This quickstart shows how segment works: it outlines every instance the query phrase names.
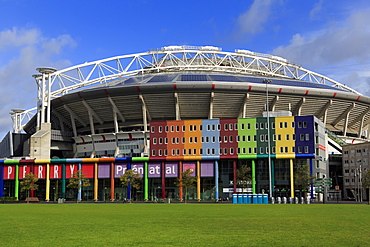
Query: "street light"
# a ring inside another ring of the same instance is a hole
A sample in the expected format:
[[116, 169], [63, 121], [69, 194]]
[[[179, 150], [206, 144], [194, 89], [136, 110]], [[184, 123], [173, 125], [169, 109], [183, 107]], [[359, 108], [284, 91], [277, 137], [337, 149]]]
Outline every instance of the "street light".
[[272, 186], [272, 172], [271, 161], [271, 157], [270, 152], [271, 154], [270, 135], [270, 127], [269, 114], [269, 110], [268, 91], [268, 84], [272, 81], [268, 79], [264, 79], [262, 82], [266, 84], [266, 102], [267, 120], [268, 142], [268, 159], [269, 177], [269, 195], [270, 199], [273, 195]]

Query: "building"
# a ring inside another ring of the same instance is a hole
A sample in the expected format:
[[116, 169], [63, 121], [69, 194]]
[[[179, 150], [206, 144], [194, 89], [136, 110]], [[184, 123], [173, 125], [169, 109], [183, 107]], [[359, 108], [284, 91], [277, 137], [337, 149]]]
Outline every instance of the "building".
[[[144, 170], [144, 189], [136, 194], [137, 199], [165, 198], [170, 195], [181, 199], [179, 190], [166, 191], [181, 171], [181, 162], [188, 161], [201, 166], [207, 160], [208, 166], [213, 166], [213, 177], [203, 176], [200, 168], [198, 188], [193, 194], [193, 199], [210, 199], [229, 196], [230, 191], [236, 191], [234, 180], [235, 170], [243, 164], [256, 165], [255, 176], [255, 185], [251, 184], [251, 192], [261, 193], [294, 195], [294, 174], [290, 170], [303, 162], [310, 165], [312, 175], [319, 177], [328, 173], [328, 154], [342, 151], [339, 143], [348, 142], [359, 143], [369, 140], [370, 98], [342, 84], [280, 57], [243, 50], [224, 52], [221, 48], [208, 46], [169, 46], [142, 53], [119, 56], [87, 63], [60, 70], [49, 68], [37, 68], [38, 74], [33, 75], [38, 85], [36, 108], [28, 110], [12, 110], [14, 134], [27, 135], [18, 146], [22, 146], [22, 154], [3, 156], [3, 186], [9, 195], [20, 196], [17, 185], [25, 171], [46, 171], [45, 180], [40, 181], [42, 190], [34, 192], [38, 197], [52, 200], [52, 195], [65, 198], [72, 198], [64, 188], [72, 170], [71, 165], [81, 168], [94, 182], [92, 187], [80, 192], [80, 198], [90, 200], [120, 200], [125, 194], [117, 179], [116, 169], [140, 168]], [[177, 162], [177, 176], [168, 178], [163, 174], [169, 161]], [[15, 145], [6, 145], [8, 138], [0, 146], [2, 154], [14, 154]], [[145, 176], [151, 169], [162, 171], [157, 180]], [[206, 198], [199, 191], [199, 186], [205, 190], [212, 187], [213, 192]], [[189, 136], [190, 126], [196, 127], [197, 136]], [[35, 113], [26, 122], [22, 122], [29, 113]], [[173, 126], [175, 131], [166, 132], [166, 126]], [[52, 164], [59, 164], [57, 170], [52, 170]], [[162, 133], [156, 130], [162, 125]], [[174, 137], [178, 143], [170, 143]], [[256, 129], [247, 129], [248, 124]]]
[[343, 146], [343, 155], [342, 164], [344, 185], [343, 186], [345, 199], [353, 199], [359, 201], [368, 200], [368, 189], [362, 188], [362, 175], [370, 169], [369, 161], [370, 153], [370, 142], [365, 143], [349, 145]]

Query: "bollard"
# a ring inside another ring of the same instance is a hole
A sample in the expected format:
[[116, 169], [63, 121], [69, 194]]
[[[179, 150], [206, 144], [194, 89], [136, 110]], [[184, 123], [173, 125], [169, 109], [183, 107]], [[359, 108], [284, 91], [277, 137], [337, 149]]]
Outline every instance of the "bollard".
[[301, 204], [304, 204], [304, 197], [301, 197]]
[[298, 197], [295, 197], [295, 204], [298, 204], [299, 200], [298, 202]]
[[271, 197], [271, 204], [275, 204], [275, 200], [274, 197]]
[[283, 197], [283, 204], [286, 204], [287, 202], [287, 198], [285, 197]]
[[289, 203], [292, 204], [292, 199], [293, 198], [289, 197]]
[[237, 204], [238, 202], [238, 195], [237, 194], [233, 194], [233, 195], [232, 199], [233, 198], [232, 202], [233, 204]]
[[310, 199], [311, 198], [307, 197], [307, 204], [310, 204]]
[[277, 197], [277, 203], [280, 204], [281, 204], [281, 197]]

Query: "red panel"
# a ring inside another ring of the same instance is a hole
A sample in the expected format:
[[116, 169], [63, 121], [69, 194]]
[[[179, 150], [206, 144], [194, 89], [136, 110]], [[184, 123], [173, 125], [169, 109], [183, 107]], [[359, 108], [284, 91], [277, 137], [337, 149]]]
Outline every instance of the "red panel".
[[72, 177], [74, 173], [76, 173], [78, 170], [78, 164], [67, 164], [66, 167], [66, 178], [68, 179]]
[[16, 168], [15, 165], [4, 165], [4, 179], [14, 179], [15, 177], [15, 172]]
[[62, 177], [62, 165], [55, 164], [51, 164], [50, 167], [50, 179], [61, 179]]
[[82, 172], [85, 176], [85, 178], [94, 178], [94, 164], [83, 164], [82, 167]]
[[34, 165], [33, 169], [33, 173], [37, 175], [38, 179], [46, 179], [46, 169], [47, 169], [46, 165], [39, 164], [41, 165]]
[[25, 175], [31, 172], [31, 166], [33, 165], [19, 165], [19, 174], [18, 178], [20, 179], [24, 179]]

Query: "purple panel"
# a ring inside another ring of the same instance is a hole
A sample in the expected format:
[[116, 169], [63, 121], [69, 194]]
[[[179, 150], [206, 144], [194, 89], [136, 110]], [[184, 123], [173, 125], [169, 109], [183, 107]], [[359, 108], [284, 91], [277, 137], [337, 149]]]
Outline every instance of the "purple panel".
[[144, 173], [144, 164], [142, 163], [135, 163], [133, 164], [132, 162], [131, 167], [131, 169], [134, 171], [139, 173], [139, 177], [143, 177]]
[[193, 162], [187, 162], [185, 163], [184, 161], [183, 166], [183, 171], [185, 171], [189, 169], [190, 169], [194, 172], [190, 175], [193, 177], [197, 176], [196, 175], [196, 164]]
[[148, 166], [148, 177], [151, 178], [160, 178], [161, 176], [161, 163], [149, 163]]
[[110, 164], [108, 163], [106, 164], [99, 164], [98, 167], [98, 178], [110, 178]]
[[178, 163], [176, 162], [167, 162], [165, 165], [165, 177], [178, 177]]
[[127, 169], [127, 163], [117, 163], [116, 165], [115, 163], [114, 170], [114, 176], [115, 178], [119, 178], [120, 176], [124, 175], [124, 174]]
[[201, 172], [201, 177], [214, 177], [214, 163], [212, 162], [201, 162], [201, 168], [200, 166]]

